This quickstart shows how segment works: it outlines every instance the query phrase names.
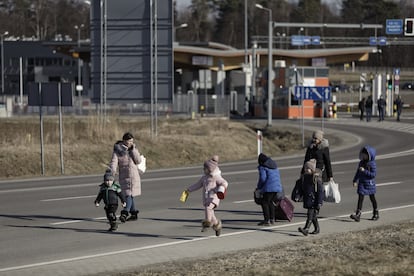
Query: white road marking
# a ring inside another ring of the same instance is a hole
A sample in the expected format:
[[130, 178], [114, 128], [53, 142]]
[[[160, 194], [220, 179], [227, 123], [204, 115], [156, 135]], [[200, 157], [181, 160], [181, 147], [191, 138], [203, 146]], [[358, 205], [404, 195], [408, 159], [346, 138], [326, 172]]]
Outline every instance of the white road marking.
[[96, 195], [89, 195], [85, 196], [81, 196], [71, 197], [60, 198], [46, 199], [41, 200], [39, 201], [45, 202], [56, 201], [69, 200], [78, 199], [89, 198], [96, 197]]

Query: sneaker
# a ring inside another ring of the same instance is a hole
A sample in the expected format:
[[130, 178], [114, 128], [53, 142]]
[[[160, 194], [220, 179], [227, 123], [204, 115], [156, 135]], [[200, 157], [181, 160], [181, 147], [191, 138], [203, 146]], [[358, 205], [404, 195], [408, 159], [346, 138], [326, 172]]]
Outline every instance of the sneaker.
[[259, 222], [258, 225], [261, 226], [270, 226], [270, 223], [266, 221], [261, 221], [263, 222]]

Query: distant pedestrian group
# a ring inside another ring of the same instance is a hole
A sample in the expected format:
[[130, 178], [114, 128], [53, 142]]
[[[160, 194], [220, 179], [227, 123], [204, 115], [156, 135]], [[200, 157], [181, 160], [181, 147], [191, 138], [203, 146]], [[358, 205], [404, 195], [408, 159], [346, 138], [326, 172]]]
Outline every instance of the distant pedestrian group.
[[[119, 220], [122, 224], [128, 221], [137, 220], [139, 211], [133, 198], [141, 194], [140, 173], [137, 166], [141, 161], [141, 156], [132, 134], [128, 132], [123, 135], [122, 139], [114, 144], [111, 160], [104, 176], [94, 203], [98, 207], [103, 199], [106, 217], [110, 226], [109, 231], [116, 231], [118, 227], [116, 212], [120, 201], [123, 208], [120, 213]], [[306, 211], [306, 219], [304, 227], [299, 227], [298, 231], [305, 236], [309, 234], [319, 234], [321, 230], [318, 219], [322, 207], [326, 198], [326, 183], [333, 181], [333, 176], [328, 139], [324, 138], [324, 132], [320, 130], [314, 131], [307, 147], [300, 173], [299, 189], [303, 203], [303, 207]], [[181, 201], [185, 202], [189, 194], [201, 189], [201, 201], [204, 211], [204, 218], [201, 222], [201, 231], [205, 232], [211, 227], [214, 231], [216, 236], [220, 236], [223, 226], [222, 220], [218, 218], [215, 211], [226, 196], [229, 185], [228, 181], [223, 177], [219, 165], [219, 155], [214, 155], [203, 163], [203, 175], [194, 183], [188, 186], [183, 192]], [[264, 153], [260, 153], [257, 160], [258, 180], [255, 188], [260, 194], [260, 202], [263, 218], [257, 225], [262, 226], [272, 226], [278, 218], [277, 213], [280, 208], [281, 202], [288, 200], [285, 196], [279, 169], [276, 162]], [[358, 198], [356, 212], [350, 215], [351, 220], [359, 222], [361, 217], [364, 197], [369, 196], [373, 210], [372, 220], [379, 220], [378, 205], [376, 199], [376, 179], [377, 170], [375, 158], [377, 153], [373, 147], [366, 145], [359, 151], [359, 163], [352, 182], [357, 189]], [[117, 173], [119, 182], [114, 178]], [[293, 204], [291, 208], [293, 217]], [[366, 100], [364, 106], [366, 111]]]

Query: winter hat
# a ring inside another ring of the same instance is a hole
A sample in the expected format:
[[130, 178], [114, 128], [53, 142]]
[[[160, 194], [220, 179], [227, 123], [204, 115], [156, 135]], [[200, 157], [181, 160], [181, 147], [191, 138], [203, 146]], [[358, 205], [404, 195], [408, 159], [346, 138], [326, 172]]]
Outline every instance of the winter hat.
[[311, 159], [305, 163], [304, 168], [306, 172], [309, 168], [313, 173], [316, 169], [316, 161], [315, 159]]
[[324, 133], [323, 131], [319, 130], [315, 131], [313, 134], [313, 138], [317, 138], [318, 140], [322, 141]]
[[218, 166], [218, 162], [219, 158], [217, 155], [214, 155], [212, 158], [204, 162], [204, 168], [205, 168], [210, 172], [214, 171]]
[[104, 175], [104, 181], [114, 181], [115, 178], [114, 177], [111, 170], [107, 170]]

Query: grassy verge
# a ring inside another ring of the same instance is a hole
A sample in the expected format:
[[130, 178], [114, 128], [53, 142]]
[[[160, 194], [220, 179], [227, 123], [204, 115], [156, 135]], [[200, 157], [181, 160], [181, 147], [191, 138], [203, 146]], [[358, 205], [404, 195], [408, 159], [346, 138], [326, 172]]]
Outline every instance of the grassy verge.
[[279, 244], [265, 248], [241, 251], [206, 259], [197, 259], [165, 263], [143, 267], [136, 271], [117, 273], [118, 276], [181, 275], [195, 275], [199, 276], [224, 275], [337, 275], [414, 275], [414, 257], [412, 250], [414, 246], [414, 221], [409, 221], [398, 224], [373, 228], [361, 231], [341, 234], [334, 234], [318, 238], [304, 238], [294, 242]]

